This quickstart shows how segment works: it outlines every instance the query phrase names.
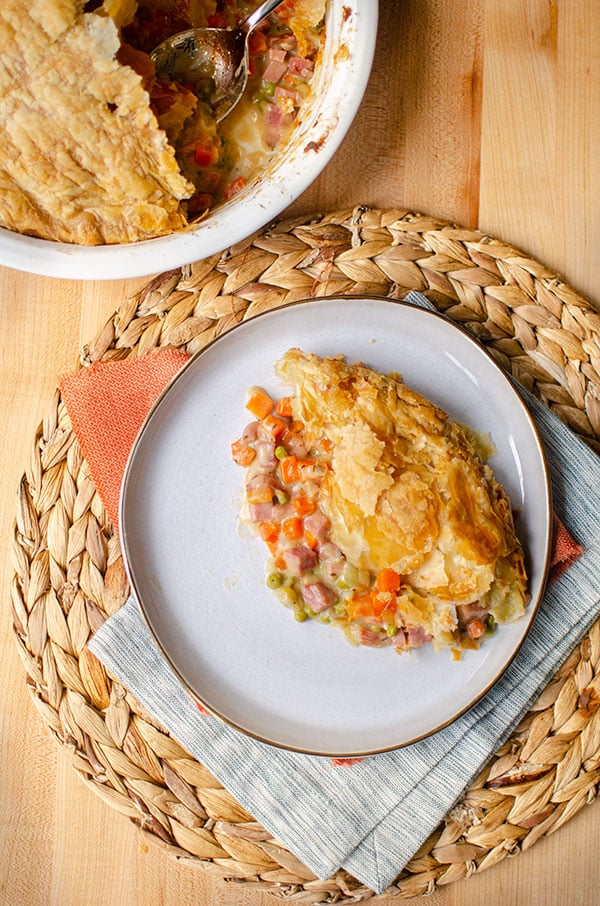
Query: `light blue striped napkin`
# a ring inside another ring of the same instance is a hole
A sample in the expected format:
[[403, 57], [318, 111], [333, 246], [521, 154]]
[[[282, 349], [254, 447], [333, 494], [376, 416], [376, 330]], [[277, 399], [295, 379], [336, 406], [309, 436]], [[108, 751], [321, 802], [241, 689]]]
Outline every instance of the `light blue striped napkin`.
[[[378, 894], [391, 884], [425, 839], [435, 829], [537, 697], [600, 612], [599, 590], [600, 558], [600, 460], [568, 428], [530, 395], [524, 393], [544, 445], [551, 476], [555, 513], [586, 550], [573, 565], [548, 587], [529, 635], [505, 675], [469, 712], [435, 735], [403, 749], [363, 759], [349, 766], [337, 761], [275, 749], [245, 736], [211, 716], [202, 715], [157, 649], [133, 597], [102, 626], [88, 645], [116, 679], [198, 760], [205, 765], [234, 796], [268, 830], [320, 878], [327, 879], [341, 866]], [[409, 301], [430, 306], [425, 298], [412, 292]]]

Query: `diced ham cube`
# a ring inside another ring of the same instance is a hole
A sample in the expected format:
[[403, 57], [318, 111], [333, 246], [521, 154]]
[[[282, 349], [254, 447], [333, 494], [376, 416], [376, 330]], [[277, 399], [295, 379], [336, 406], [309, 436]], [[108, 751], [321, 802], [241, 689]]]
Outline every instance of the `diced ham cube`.
[[391, 640], [380, 631], [370, 629], [361, 626], [355, 633], [355, 636], [361, 645], [373, 647], [382, 647], [391, 644]]
[[290, 59], [288, 66], [288, 72], [293, 75], [296, 75], [307, 80], [311, 78], [314, 68], [314, 63], [309, 59], [298, 56], [295, 56]]
[[259, 423], [255, 420], [247, 425], [241, 435], [241, 439], [244, 443], [249, 444], [253, 443], [258, 439]]
[[316, 567], [317, 558], [316, 553], [308, 547], [302, 546], [298, 546], [284, 551], [283, 556], [286, 570], [290, 572], [292, 575], [299, 576]]
[[268, 82], [277, 83], [287, 71], [288, 67], [286, 59], [286, 51], [282, 48], [272, 47], [269, 51], [267, 57], [267, 64], [262, 76], [263, 81]]
[[319, 543], [323, 543], [326, 539], [330, 524], [328, 519], [318, 508], [315, 512], [305, 517], [304, 522], [305, 529], [315, 537]]
[[262, 522], [272, 518], [273, 504], [266, 502], [265, 503], [249, 504], [249, 514], [251, 522]]
[[277, 83], [287, 71], [287, 64], [284, 62], [273, 61], [268, 64], [263, 73], [262, 78], [263, 81], [268, 82]]
[[281, 138], [283, 130], [292, 123], [292, 118], [291, 114], [284, 112], [280, 107], [273, 103], [267, 103], [265, 112], [266, 136], [266, 141], [269, 147], [275, 147]]
[[308, 452], [308, 447], [299, 434], [291, 431], [286, 431], [282, 437], [282, 441], [289, 453], [298, 457], [303, 458], [307, 456]]
[[254, 465], [255, 470], [270, 470], [274, 469], [276, 464], [275, 449], [275, 443], [264, 441], [256, 443], [255, 447], [256, 455]]
[[246, 484], [246, 488], [249, 499], [253, 502], [270, 502], [273, 498], [277, 489], [273, 476], [270, 472], [256, 472], [253, 474], [249, 475]]
[[285, 112], [291, 112], [296, 107], [300, 106], [302, 99], [298, 92], [281, 86], [277, 86], [274, 93], [275, 104]]
[[266, 107], [266, 124], [271, 127], [281, 127], [283, 120], [283, 111], [273, 103], [269, 103]]
[[414, 648], [419, 647], [433, 639], [431, 635], [427, 634], [423, 627], [416, 627], [410, 626], [406, 628], [409, 647]]
[[480, 617], [484, 614], [487, 614], [487, 610], [478, 600], [472, 603], [463, 605], [458, 605], [456, 608], [457, 614], [460, 620], [465, 624], [471, 619], [475, 617]]
[[272, 518], [278, 522], [281, 522], [285, 519], [292, 518], [296, 515], [294, 506], [290, 502], [285, 504], [274, 504], [272, 510]]
[[328, 578], [335, 580], [341, 575], [346, 561], [344, 555], [338, 547], [332, 542], [325, 542], [319, 546], [318, 551], [320, 560], [327, 574]]
[[321, 613], [333, 604], [336, 600], [336, 595], [333, 590], [321, 583], [317, 582], [304, 585], [301, 590], [305, 602], [311, 609], [314, 613]]

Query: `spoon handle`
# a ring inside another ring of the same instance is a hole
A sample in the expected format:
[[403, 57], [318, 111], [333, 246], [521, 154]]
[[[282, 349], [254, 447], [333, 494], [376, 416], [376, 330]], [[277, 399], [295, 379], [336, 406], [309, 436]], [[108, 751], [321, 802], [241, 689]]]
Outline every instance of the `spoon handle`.
[[241, 23], [240, 27], [244, 32], [248, 33], [274, 10], [278, 6], [284, 1], [282, 0], [266, 0]]

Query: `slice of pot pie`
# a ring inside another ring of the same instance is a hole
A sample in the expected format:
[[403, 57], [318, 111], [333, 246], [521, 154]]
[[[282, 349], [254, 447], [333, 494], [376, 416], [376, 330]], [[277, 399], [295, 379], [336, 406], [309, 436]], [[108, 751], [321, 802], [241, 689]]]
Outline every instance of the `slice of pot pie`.
[[293, 395], [275, 401], [260, 388], [252, 388], [246, 405], [255, 417], [232, 447], [233, 458], [245, 468], [245, 516], [270, 548], [268, 583], [301, 621], [311, 617], [340, 626], [352, 643], [374, 646], [393, 645], [399, 652], [430, 643], [436, 648], [475, 648], [501, 624], [522, 617], [528, 598], [523, 551], [515, 531], [509, 498], [482, 457], [489, 443], [455, 423], [443, 411], [404, 384], [398, 374], [383, 375], [361, 364], [348, 364], [342, 355], [324, 358], [291, 348], [275, 366], [282, 383], [294, 389]]

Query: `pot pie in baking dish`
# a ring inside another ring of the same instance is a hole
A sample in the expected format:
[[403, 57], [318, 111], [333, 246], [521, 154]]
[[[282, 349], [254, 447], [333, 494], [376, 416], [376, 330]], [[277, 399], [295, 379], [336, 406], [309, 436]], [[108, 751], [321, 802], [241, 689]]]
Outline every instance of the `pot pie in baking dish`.
[[0, 227], [41, 238], [84, 245], [127, 243], [156, 237], [184, 229], [243, 189], [288, 141], [310, 89], [324, 39], [325, 0], [287, 0], [249, 36], [250, 76], [245, 95], [233, 112], [217, 126], [206, 99], [185, 84], [157, 79], [149, 52], [171, 35], [195, 26], [234, 27], [258, 6], [258, 0], [17, 0], [2, 0], [0, 7], [0, 85], [3, 140], [0, 149]]
[[341, 355], [324, 358], [292, 348], [275, 364], [276, 375], [294, 394], [274, 400], [259, 386], [249, 390], [247, 407], [255, 418], [232, 445], [232, 459], [246, 468], [243, 518], [269, 546], [267, 583], [300, 622], [312, 618], [338, 626], [354, 645], [393, 646], [399, 653], [431, 643], [435, 649], [450, 648], [456, 658], [464, 648], [477, 648], [501, 624], [521, 618], [529, 601], [523, 551], [516, 534], [510, 500], [485, 461], [494, 451], [490, 440], [452, 421], [446, 413], [405, 385], [398, 374], [383, 375], [360, 363], [348, 364]]

